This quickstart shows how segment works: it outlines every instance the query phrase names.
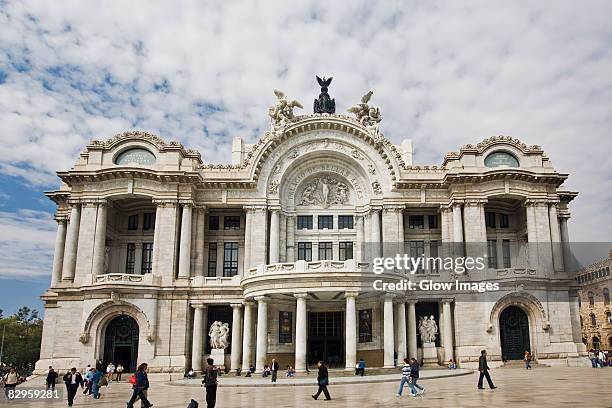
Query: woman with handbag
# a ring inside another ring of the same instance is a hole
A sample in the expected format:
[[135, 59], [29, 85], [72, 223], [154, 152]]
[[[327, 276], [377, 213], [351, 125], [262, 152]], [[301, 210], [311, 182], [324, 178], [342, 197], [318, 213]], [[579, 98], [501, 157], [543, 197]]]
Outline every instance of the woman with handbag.
[[144, 392], [149, 389], [149, 384], [148, 377], [146, 371], [148, 366], [145, 362], [139, 365], [139, 366], [135, 375], [135, 383], [133, 386], [133, 393], [131, 398], [127, 404], [127, 408], [133, 408], [134, 401], [136, 401], [139, 397], [146, 408], [153, 406], [148, 400]]
[[332, 400], [327, 387], [329, 383], [329, 379], [328, 370], [323, 361], [318, 361], [318, 375], [317, 379], [318, 385], [318, 390], [316, 394], [311, 397], [316, 400], [317, 400], [322, 391], [323, 392], [326, 400]]

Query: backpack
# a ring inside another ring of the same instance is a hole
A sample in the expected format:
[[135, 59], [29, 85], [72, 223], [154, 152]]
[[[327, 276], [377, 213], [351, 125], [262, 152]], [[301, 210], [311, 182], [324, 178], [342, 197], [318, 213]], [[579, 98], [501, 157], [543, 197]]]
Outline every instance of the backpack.
[[191, 399], [191, 401], [187, 408], [198, 408], [199, 405], [198, 402], [193, 399]]
[[98, 384], [99, 387], [106, 386], [108, 386], [108, 378], [107, 380], [106, 376], [102, 376], [99, 381]]
[[136, 376], [134, 375], [132, 375], [129, 380], [129, 383], [133, 385], [136, 385], [137, 381]]

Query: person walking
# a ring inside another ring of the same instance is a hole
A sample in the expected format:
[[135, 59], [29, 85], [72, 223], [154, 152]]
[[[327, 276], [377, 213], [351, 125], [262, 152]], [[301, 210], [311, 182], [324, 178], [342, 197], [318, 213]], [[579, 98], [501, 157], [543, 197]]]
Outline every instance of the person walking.
[[420, 391], [420, 394], [423, 394], [425, 392], [425, 388], [417, 384], [420, 375], [419, 372], [419, 365], [416, 359], [412, 358], [410, 361], [410, 375], [409, 388], [410, 386], [412, 396], [416, 396], [418, 392], [416, 391], [417, 387]]
[[137, 371], [135, 375], [135, 383], [133, 386], [133, 393], [131, 398], [127, 404], [127, 408], [133, 408], [135, 402], [139, 397], [142, 402], [146, 408], [153, 406], [148, 400], [146, 396], [144, 391], [149, 390], [149, 384], [148, 377], [146, 371], [147, 367], [148, 367], [147, 363], [141, 363], [138, 367]]
[[58, 376], [57, 372], [54, 370], [52, 366], [49, 366], [48, 375], [47, 373], [46, 382], [46, 390], [55, 390], [56, 380]]
[[94, 369], [94, 372], [92, 376], [91, 383], [91, 389], [94, 399], [100, 399], [100, 389], [102, 380], [105, 378], [104, 373], [101, 368], [101, 367]]
[[119, 363], [116, 368], [116, 373], [117, 373], [116, 377], [116, 381], [118, 382], [121, 381], [122, 374], [124, 370], [123, 364]]
[[600, 365], [600, 368], [604, 368], [604, 365], [606, 360], [605, 353], [602, 351], [604, 350], [599, 350], [598, 357], [598, 361]]
[[271, 369], [272, 375], [271, 382], [276, 382], [277, 380], [278, 373], [279, 369], [279, 364], [275, 358], [273, 358], [271, 364]]
[[400, 382], [399, 388], [396, 394], [397, 397], [401, 397], [405, 384], [409, 383], [410, 375], [411, 370], [410, 361], [408, 358], [404, 358], [403, 361], [402, 372], [402, 376]]
[[84, 385], [83, 379], [80, 373], [79, 373], [74, 366], [65, 376], [64, 374], [63, 380], [66, 386], [67, 392], [67, 399], [69, 407], [73, 406], [75, 396], [77, 392], [79, 386], [83, 387]]
[[331, 400], [331, 397], [327, 387], [329, 383], [329, 377], [328, 370], [323, 361], [319, 361], [318, 364], [318, 377], [317, 375], [318, 390], [316, 394], [311, 397], [316, 400], [317, 400], [322, 391], [325, 396], [325, 400]]
[[214, 365], [214, 361], [211, 357], [206, 359], [207, 365], [203, 373], [203, 378], [202, 383], [205, 387], [206, 392], [206, 396], [207, 408], [214, 408], [216, 404], [216, 396], [217, 390], [219, 369]]
[[524, 358], [525, 368], [528, 369], [532, 368], [530, 364], [532, 358], [530, 353], [529, 351], [525, 351]]
[[83, 391], [84, 396], [85, 395], [91, 395], [92, 393], [93, 377], [95, 373], [95, 369], [88, 366], [88, 369], [84, 376], [85, 388]]
[[493, 383], [489, 373], [489, 368], [487, 362], [486, 356], [487, 354], [486, 350], [481, 350], [481, 355], [479, 359], [479, 367], [478, 369], [480, 373], [478, 383], [478, 389], [484, 389], [483, 384], [483, 378], [487, 378], [486, 379], [491, 390], [497, 388]]
[[106, 371], [109, 383], [110, 382], [112, 382], [114, 373], [116, 368], [112, 361], [107, 365]]
[[15, 369], [16, 368], [11, 367], [8, 373], [4, 376], [3, 380], [4, 382], [5, 394], [8, 400], [13, 398], [11, 396], [10, 398], [11, 392], [9, 391], [13, 390], [13, 394], [14, 396], [14, 391], [19, 382], [19, 377]]
[[590, 349], [588, 353], [588, 357], [591, 362], [592, 366], [592, 368], [597, 368], [597, 360], [596, 355], [594, 349]]

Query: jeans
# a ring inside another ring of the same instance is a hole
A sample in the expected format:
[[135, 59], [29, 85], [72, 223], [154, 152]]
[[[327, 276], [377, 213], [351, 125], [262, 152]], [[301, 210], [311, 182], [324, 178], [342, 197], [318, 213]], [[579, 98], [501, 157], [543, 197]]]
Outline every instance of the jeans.
[[205, 387], [206, 391], [206, 396], [207, 408], [214, 408], [216, 404], [216, 401], [217, 385], [215, 384], [211, 385], [209, 385]]
[[99, 392], [100, 388], [98, 384], [97, 383], [93, 383], [91, 387], [92, 392], [95, 399], [99, 399], [100, 398], [100, 394]]
[[490, 376], [490, 375], [487, 370], [483, 370], [485, 371], [481, 371], [480, 374], [478, 382], [478, 388], [481, 389], [483, 388], [483, 377], [485, 377], [487, 381], [489, 386], [491, 389], [495, 388], [495, 387]]
[[593, 358], [591, 358], [592, 368], [597, 368], [597, 359]]
[[276, 382], [277, 378], [278, 371], [277, 370], [273, 370], [272, 372], [272, 376], [271, 380], [272, 382]]
[[128, 408], [132, 408], [135, 401], [136, 401], [139, 397], [143, 404], [144, 402], [145, 407], [149, 407], [152, 405], [147, 399], [144, 393], [142, 388], [134, 388], [133, 393], [133, 394], [130, 400], [127, 404]]
[[525, 364], [526, 369], [527, 369], [531, 368], [530, 363], [531, 362], [527, 360], [526, 359]]
[[[408, 383], [409, 383], [409, 381], [408, 377], [402, 377], [400, 383], [399, 388], [397, 393], [398, 395], [402, 395], [403, 389], [405, 384]], [[412, 389], [411, 387], [411, 391], [412, 393]]]

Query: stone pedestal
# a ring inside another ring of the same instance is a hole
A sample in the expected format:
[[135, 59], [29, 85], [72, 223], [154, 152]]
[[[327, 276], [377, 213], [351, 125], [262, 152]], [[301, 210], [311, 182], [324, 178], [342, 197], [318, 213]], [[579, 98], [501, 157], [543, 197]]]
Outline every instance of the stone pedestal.
[[423, 363], [424, 367], [437, 367], [439, 366], [436, 347], [434, 342], [429, 343], [423, 343], [422, 352], [423, 350]]
[[225, 350], [223, 349], [211, 349], [210, 359], [211, 358], [212, 358], [214, 362], [213, 364], [219, 368], [220, 370], [224, 370], [225, 368]]

